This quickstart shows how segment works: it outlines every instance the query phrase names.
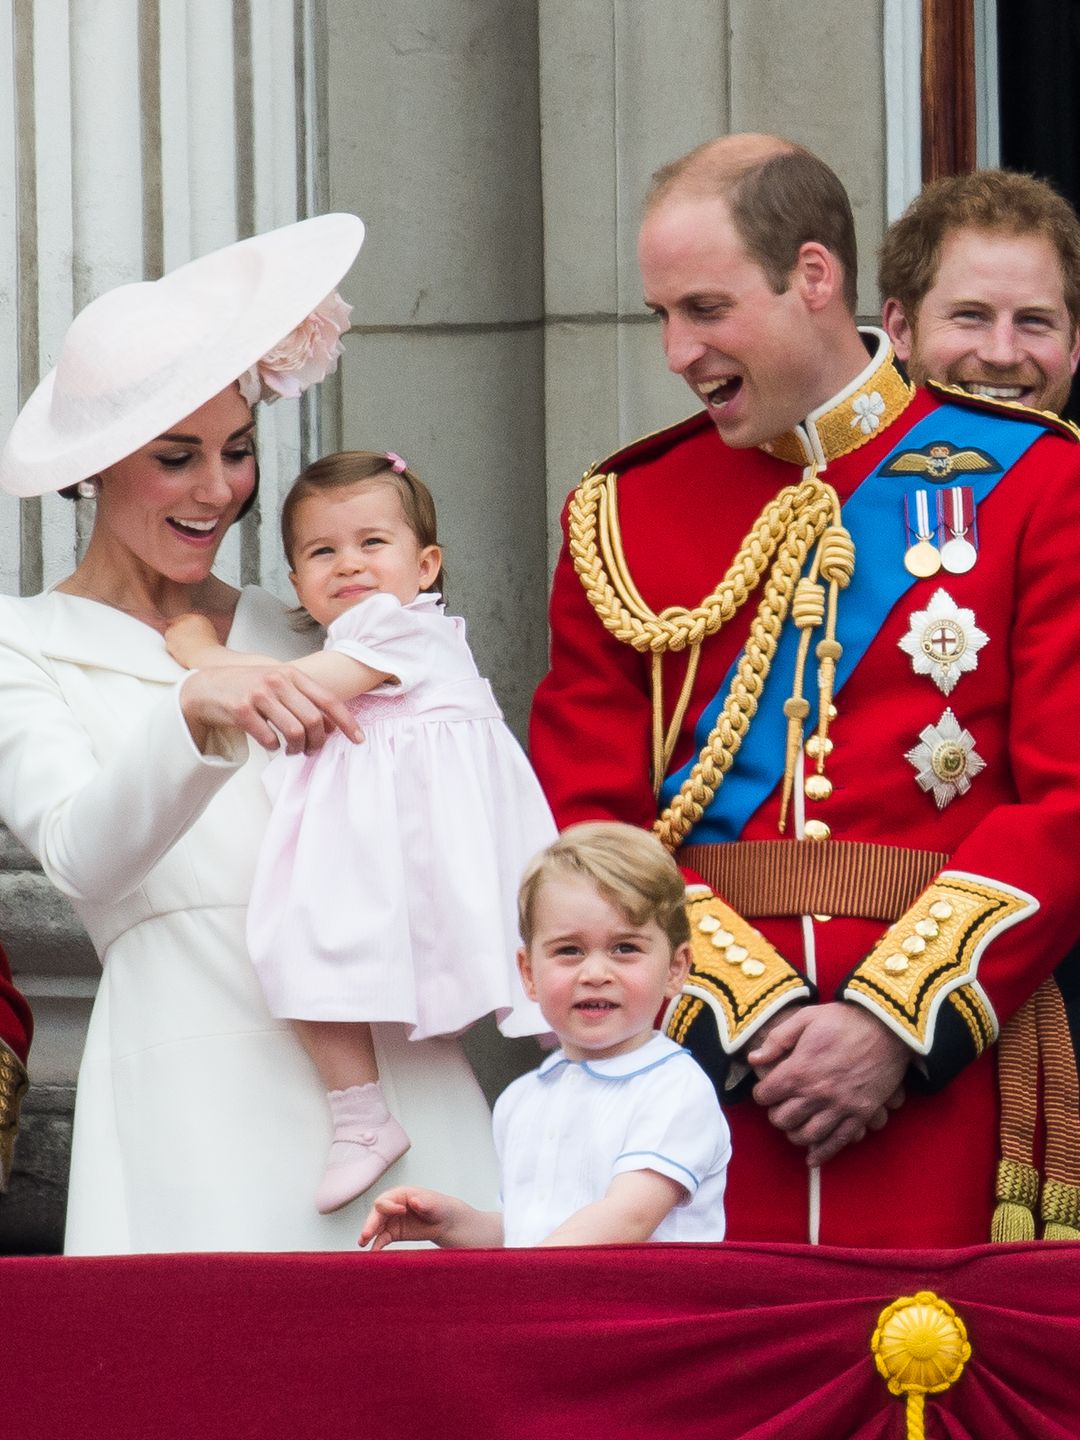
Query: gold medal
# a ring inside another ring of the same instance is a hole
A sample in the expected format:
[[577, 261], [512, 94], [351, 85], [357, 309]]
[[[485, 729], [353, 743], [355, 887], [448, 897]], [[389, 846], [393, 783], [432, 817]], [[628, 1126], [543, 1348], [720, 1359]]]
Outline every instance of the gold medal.
[[926, 578], [938, 573], [942, 563], [930, 521], [929, 493], [924, 488], [914, 492], [914, 524], [912, 520], [910, 497], [904, 496], [904, 513], [906, 537], [909, 542], [904, 554], [903, 563], [908, 573], [918, 578]]
[[918, 578], [929, 578], [940, 570], [943, 561], [936, 547], [927, 539], [920, 538], [905, 551], [903, 563], [907, 572]]

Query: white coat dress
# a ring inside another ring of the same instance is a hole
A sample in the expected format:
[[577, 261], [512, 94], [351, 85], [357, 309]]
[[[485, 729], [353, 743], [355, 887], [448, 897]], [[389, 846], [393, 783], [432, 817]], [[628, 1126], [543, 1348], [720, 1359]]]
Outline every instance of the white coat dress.
[[[313, 1200], [331, 1134], [327, 1106], [317, 1075], [289, 1027], [268, 1014], [244, 945], [246, 904], [269, 804], [261, 781], [264, 751], [223, 731], [214, 756], [197, 752], [178, 708], [181, 668], [167, 655], [161, 635], [118, 610], [53, 591], [30, 599], [0, 598], [0, 816], [72, 902], [104, 966], [79, 1076], [65, 1249], [70, 1254], [230, 1250], [352, 1250], [364, 1211], [364, 1200], [328, 1217], [316, 1214]], [[497, 1178], [486, 1104], [457, 1040], [406, 1041], [401, 1027], [374, 1027], [378, 1059], [389, 1103], [411, 1135], [414, 1148], [383, 1177], [386, 1184], [415, 1182], [457, 1194], [487, 1209], [496, 1203]], [[289, 656], [310, 649], [310, 639], [291, 632], [281, 603], [253, 587], [242, 593], [228, 642], [236, 649]]]

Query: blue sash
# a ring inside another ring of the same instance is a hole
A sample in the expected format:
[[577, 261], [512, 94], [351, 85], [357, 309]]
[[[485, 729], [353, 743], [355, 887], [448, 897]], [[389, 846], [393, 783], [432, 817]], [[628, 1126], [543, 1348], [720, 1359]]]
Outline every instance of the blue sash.
[[[944, 404], [913, 427], [843, 504], [842, 516], [855, 544], [856, 562], [853, 580], [839, 598], [837, 636], [844, 649], [837, 666], [835, 693], [839, 692], [899, 600], [916, 581], [904, 568], [903, 497], [908, 495], [910, 512], [914, 516], [916, 490], [960, 484], [972, 487], [978, 505], [1045, 430], [1042, 425]], [[792, 689], [799, 632], [790, 621], [785, 625], [757, 710], [733, 765], [704, 815], [692, 829], [691, 844], [738, 840], [745, 824], [773, 791], [783, 774], [787, 729], [783, 706]], [[955, 472], [941, 479], [929, 474], [882, 474], [900, 453], [922, 449], [938, 441], [959, 449], [980, 449], [995, 463], [993, 470]], [[660, 797], [661, 809], [671, 803], [707, 741], [730, 690], [737, 660], [697, 722], [692, 759], [665, 778]], [[812, 711], [809, 724], [817, 723]]]

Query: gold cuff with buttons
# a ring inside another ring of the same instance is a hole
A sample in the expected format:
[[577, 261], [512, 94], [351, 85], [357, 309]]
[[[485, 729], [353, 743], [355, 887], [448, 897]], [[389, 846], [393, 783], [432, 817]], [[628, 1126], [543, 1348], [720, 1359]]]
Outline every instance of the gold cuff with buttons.
[[[740, 1049], [764, 1020], [786, 1004], [812, 995], [806, 980], [751, 925], [706, 886], [691, 886], [687, 890], [687, 910], [691, 930], [692, 967], [682, 995], [708, 1002], [716, 1018], [720, 1042], [728, 1055]], [[690, 1006], [682, 1005], [682, 1014], [688, 1018]], [[668, 1025], [668, 1033], [679, 1040]]]
[[977, 1054], [996, 1039], [998, 1027], [990, 1003], [977, 981], [978, 965], [984, 948], [999, 931], [1027, 917], [1038, 908], [1038, 902], [1024, 892], [958, 872], [944, 872], [889, 930], [847, 981], [843, 997], [865, 1005], [919, 1053], [927, 1056], [933, 1044], [935, 1026], [942, 1003], [959, 1001]]

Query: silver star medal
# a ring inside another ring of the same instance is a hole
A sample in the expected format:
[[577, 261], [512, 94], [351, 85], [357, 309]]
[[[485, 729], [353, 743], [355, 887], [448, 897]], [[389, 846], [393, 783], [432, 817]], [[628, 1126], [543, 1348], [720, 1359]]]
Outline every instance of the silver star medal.
[[910, 629], [898, 643], [900, 648], [911, 657], [913, 670], [916, 674], [929, 675], [942, 693], [949, 696], [962, 674], [977, 669], [977, 654], [990, 638], [975, 623], [974, 613], [970, 608], [959, 607], [942, 587], [934, 594], [925, 610], [915, 611], [910, 616]]
[[906, 753], [905, 758], [916, 770], [916, 782], [924, 792], [932, 792], [938, 809], [944, 809], [953, 799], [969, 790], [972, 777], [985, 768], [985, 762], [974, 749], [974, 738], [966, 729], [962, 729], [951, 709], [946, 708], [936, 725], [927, 726], [920, 734], [920, 743]]

